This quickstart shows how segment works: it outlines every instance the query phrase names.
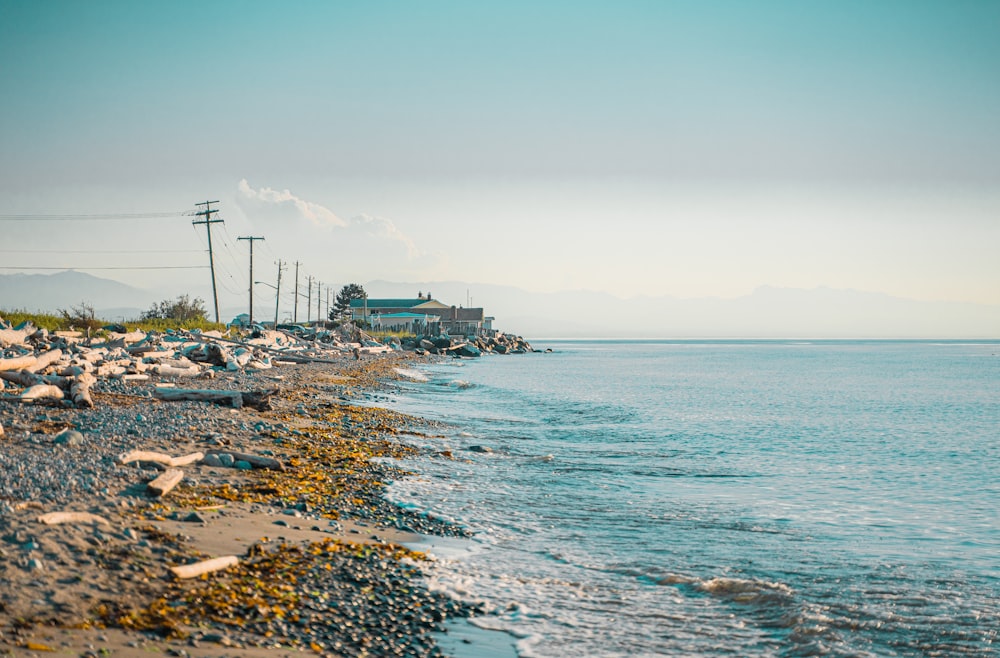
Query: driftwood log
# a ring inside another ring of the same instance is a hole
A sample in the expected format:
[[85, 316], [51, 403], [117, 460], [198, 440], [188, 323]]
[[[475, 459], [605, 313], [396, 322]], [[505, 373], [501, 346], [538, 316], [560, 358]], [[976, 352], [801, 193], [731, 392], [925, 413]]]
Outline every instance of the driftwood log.
[[64, 355], [61, 349], [52, 349], [37, 356], [35, 363], [25, 368], [30, 372], [37, 372], [42, 370], [59, 360]]
[[65, 397], [62, 389], [57, 386], [48, 384], [37, 384], [25, 390], [20, 396], [20, 400], [25, 401], [48, 399], [60, 400]]
[[94, 404], [91, 395], [90, 389], [97, 381], [95, 377], [88, 373], [83, 373], [71, 381], [69, 388], [70, 397], [77, 408], [93, 408]]
[[21, 329], [0, 329], [0, 347], [23, 344], [28, 337], [34, 334], [38, 330], [33, 326], [29, 325]]
[[171, 468], [147, 484], [147, 489], [150, 494], [154, 496], [159, 497], [167, 494], [183, 480], [184, 474], [180, 469], [175, 469]]
[[230, 555], [211, 559], [192, 564], [172, 567], [170, 567], [170, 571], [179, 579], [187, 579], [196, 577], [231, 567], [237, 565], [239, 561], [238, 557], [234, 555]]
[[15, 357], [0, 359], [0, 371], [20, 370], [31, 367], [37, 362], [37, 358], [33, 355], [27, 355], [25, 356]]
[[123, 454], [119, 458], [120, 463], [125, 464], [133, 462], [150, 462], [157, 463], [172, 467], [184, 466], [201, 461], [204, 457], [204, 453], [198, 452], [178, 457], [173, 457], [169, 455], [150, 451], [134, 450]]
[[47, 525], [54, 525], [68, 523], [98, 523], [106, 525], [110, 525], [110, 521], [100, 516], [91, 513], [83, 512], [52, 512], [38, 516], [37, 521]]
[[154, 397], [166, 401], [203, 401], [227, 404], [235, 408], [246, 406], [260, 410], [270, 410], [270, 397], [278, 392], [278, 388], [260, 391], [236, 391], [201, 389], [185, 389], [156, 387], [154, 391]]

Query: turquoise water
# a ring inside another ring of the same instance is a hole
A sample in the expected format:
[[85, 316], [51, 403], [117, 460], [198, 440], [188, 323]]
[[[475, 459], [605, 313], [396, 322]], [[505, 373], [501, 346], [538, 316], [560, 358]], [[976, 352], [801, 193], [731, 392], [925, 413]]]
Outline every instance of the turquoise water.
[[[908, 656], [997, 655], [1000, 598], [1000, 343], [908, 342], [591, 342], [538, 343], [554, 353], [457, 361], [421, 368], [429, 381], [406, 382], [393, 400], [394, 408], [450, 423], [443, 438], [417, 440], [435, 450], [451, 449], [459, 460], [428, 456], [406, 465], [420, 475], [393, 485], [389, 494], [399, 503], [459, 521], [478, 533], [468, 545], [442, 547], [428, 584], [486, 605], [491, 612], [476, 623], [516, 634], [522, 656], [777, 655]], [[492, 453], [468, 451], [470, 446], [488, 446]]]

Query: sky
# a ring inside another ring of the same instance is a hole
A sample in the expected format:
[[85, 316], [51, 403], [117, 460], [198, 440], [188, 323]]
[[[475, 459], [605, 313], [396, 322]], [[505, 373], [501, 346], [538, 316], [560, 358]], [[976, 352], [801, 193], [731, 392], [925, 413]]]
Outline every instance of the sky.
[[196, 202], [216, 200], [224, 224], [212, 226], [221, 306], [247, 298], [250, 236], [264, 237], [253, 245], [257, 304], [272, 304], [279, 260], [288, 264], [281, 286], [287, 291], [298, 261], [301, 288], [310, 277], [335, 290], [346, 283], [376, 280], [512, 285], [533, 292], [592, 290], [623, 296], [740, 297], [761, 286], [854, 289], [920, 300], [1000, 303], [1000, 3], [992, 1], [848, 0], [831, 1], [407, 2], [243, 1], [101, 2], [0, 0], [0, 274], [69, 267], [154, 290], [209, 291], [205, 227], [191, 225]]

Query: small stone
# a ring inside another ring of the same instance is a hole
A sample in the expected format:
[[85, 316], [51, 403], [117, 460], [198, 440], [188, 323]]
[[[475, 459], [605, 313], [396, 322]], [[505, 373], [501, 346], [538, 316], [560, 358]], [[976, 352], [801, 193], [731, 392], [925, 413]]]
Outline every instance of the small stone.
[[29, 561], [27, 566], [30, 571], [44, 571], [45, 569], [44, 563], [40, 559], [34, 558]]
[[284, 527], [288, 527], [288, 523], [285, 521], [281, 519], [274, 521], [273, 524], [279, 526]]
[[235, 461], [233, 465], [240, 470], [252, 470], [252, 466], [249, 462], [242, 460], [238, 460], [240, 461]]
[[233, 456], [228, 453], [219, 453], [218, 456], [221, 466], [229, 468], [234, 466], [235, 460]]
[[208, 454], [201, 460], [201, 464], [211, 467], [222, 467], [222, 462], [218, 454]]
[[206, 523], [206, 520], [201, 516], [195, 512], [192, 512], [186, 516], [182, 519], [184, 522], [197, 523]]
[[491, 453], [494, 451], [490, 447], [486, 446], [476, 445], [468, 447], [468, 451], [480, 453]]
[[78, 431], [69, 429], [65, 429], [54, 437], [54, 443], [58, 445], [77, 446], [82, 445], [84, 441], [83, 435]]

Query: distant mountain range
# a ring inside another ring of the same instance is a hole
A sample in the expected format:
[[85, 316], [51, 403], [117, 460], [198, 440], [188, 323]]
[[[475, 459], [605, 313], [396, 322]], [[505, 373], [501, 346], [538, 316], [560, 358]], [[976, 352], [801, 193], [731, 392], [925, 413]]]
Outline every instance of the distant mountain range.
[[[581, 291], [535, 293], [508, 286], [454, 282], [429, 282], [413, 283], [373, 281], [364, 285], [370, 297], [416, 298], [418, 292], [433, 294], [434, 299], [458, 306], [483, 307], [487, 315], [495, 317], [494, 327], [530, 338], [583, 337], [662, 338], [1000, 338], [1000, 305], [914, 301], [877, 293], [823, 288], [804, 290], [762, 286], [749, 295], [733, 299], [704, 298], [682, 299], [664, 296], [623, 299], [604, 293]], [[177, 296], [135, 288], [122, 283], [68, 270], [57, 274], [0, 274], [0, 310], [55, 311], [85, 302], [93, 306], [100, 317], [109, 320], [133, 319], [156, 302]], [[231, 318], [245, 309], [221, 308], [223, 319]]]
[[0, 310], [21, 310], [54, 313], [60, 309], [67, 309], [85, 303], [94, 307], [98, 316], [108, 320], [136, 317], [159, 299], [154, 292], [143, 290], [112, 280], [100, 278], [79, 271], [65, 271], [53, 274], [20, 274], [0, 275]]

